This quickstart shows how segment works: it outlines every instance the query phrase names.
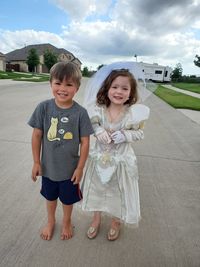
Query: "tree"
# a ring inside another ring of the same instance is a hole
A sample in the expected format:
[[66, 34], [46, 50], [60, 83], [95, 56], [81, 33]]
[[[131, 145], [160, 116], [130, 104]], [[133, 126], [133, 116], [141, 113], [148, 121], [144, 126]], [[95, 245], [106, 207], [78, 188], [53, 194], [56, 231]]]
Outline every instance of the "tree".
[[195, 56], [196, 60], [194, 60], [194, 64], [199, 67], [200, 67], [200, 56], [197, 55]]
[[104, 66], [104, 64], [102, 64], [98, 66], [97, 69], [98, 70]]
[[29, 50], [26, 62], [29, 68], [29, 71], [34, 72], [38, 64], [40, 63], [38, 54], [37, 53], [36, 49], [33, 48]]
[[89, 77], [90, 73], [89, 72], [88, 67], [84, 67], [82, 73], [83, 76], [88, 77]]
[[58, 57], [55, 53], [48, 49], [44, 52], [44, 64], [47, 66], [48, 70], [49, 71], [54, 64], [57, 63], [58, 59]]
[[171, 77], [173, 80], [176, 80], [182, 77], [182, 73], [183, 71], [182, 66], [179, 62], [177, 65], [176, 63], [176, 66], [172, 72]]

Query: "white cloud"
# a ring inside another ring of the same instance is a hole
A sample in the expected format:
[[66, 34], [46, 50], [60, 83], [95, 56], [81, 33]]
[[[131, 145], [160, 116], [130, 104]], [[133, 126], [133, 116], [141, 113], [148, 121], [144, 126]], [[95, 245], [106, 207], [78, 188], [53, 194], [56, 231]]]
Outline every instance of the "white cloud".
[[102, 15], [107, 13], [110, 6], [112, 2], [112, 0], [100, 0], [102, 1], [96, 0], [75, 0], [77, 1], [71, 0], [51, 0], [52, 4], [53, 3], [65, 12], [70, 16], [72, 20], [78, 21], [82, 20], [95, 13], [98, 15]]
[[192, 28], [196, 29], [200, 29], [200, 20], [196, 21], [192, 26]]
[[200, 4], [196, 5], [193, 4], [193, 1], [185, 0], [174, 1], [174, 0], [163, 1], [157, 0], [149, 0], [145, 1], [135, 0], [134, 2], [131, 0], [126, 0], [122, 1], [118, 1], [113, 12], [114, 18], [122, 24], [126, 25], [128, 28], [135, 27], [139, 29], [142, 34], [149, 34], [147, 33], [163, 35], [168, 32], [179, 31], [183, 29], [188, 27], [188, 25], [199, 19], [200, 9]]
[[[50, 0], [56, 5], [64, 11], [70, 16], [71, 20], [70, 24], [61, 26], [62, 32], [59, 34], [30, 30], [18, 31], [14, 32], [1, 30], [0, 34], [1, 52], [6, 53], [29, 44], [38, 43], [50, 43], [58, 47], [62, 47], [70, 51], [81, 60], [84, 66], [91, 66], [94, 68], [101, 64], [105, 64], [119, 60], [135, 60], [134, 55], [137, 54], [138, 60], [151, 63], [155, 62], [173, 67], [179, 62], [183, 65], [183, 69], [184, 73], [193, 73], [200, 74], [200, 69], [192, 63], [196, 54], [200, 54], [200, 23], [199, 19], [200, 9], [200, 0], [176, 0], [163, 1], [159, 0], [135, 1], [130, 0], [116, 1], [106, 0], [102, 1], [92, 0], [81, 1], [83, 0]], [[107, 18], [102, 21], [100, 15], [107, 14]]]
[[1, 52], [6, 53], [23, 47], [27, 45], [33, 44], [46, 43], [50, 43], [54, 45], [61, 46], [65, 43], [63, 39], [59, 36], [55, 34], [49, 32], [39, 31], [29, 30], [17, 31], [11, 32], [13, 31], [6, 31], [0, 30], [0, 34]]

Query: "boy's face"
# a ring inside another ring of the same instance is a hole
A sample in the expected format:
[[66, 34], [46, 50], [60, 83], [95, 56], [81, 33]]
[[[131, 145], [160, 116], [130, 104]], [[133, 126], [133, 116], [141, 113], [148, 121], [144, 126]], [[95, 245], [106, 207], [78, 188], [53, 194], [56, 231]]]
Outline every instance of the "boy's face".
[[71, 79], [67, 80], [63, 80], [62, 83], [60, 80], [56, 79], [52, 79], [51, 85], [53, 96], [54, 94], [56, 104], [60, 107], [63, 108], [67, 108], [71, 106], [73, 101], [73, 98], [77, 91], [78, 91], [78, 87], [77, 86]]

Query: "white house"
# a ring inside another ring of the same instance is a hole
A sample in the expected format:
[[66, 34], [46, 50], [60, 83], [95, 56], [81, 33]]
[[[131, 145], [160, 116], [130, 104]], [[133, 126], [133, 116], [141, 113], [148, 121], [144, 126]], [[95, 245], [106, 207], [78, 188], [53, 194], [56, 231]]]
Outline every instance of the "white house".
[[5, 55], [4, 54], [0, 52], [0, 69], [1, 71], [5, 71]]
[[152, 63], [154, 64], [139, 62], [141, 63], [139, 63], [144, 73], [145, 79], [154, 81], [159, 82], [169, 82], [171, 81], [171, 77], [172, 68], [168, 67], [170, 66], [165, 66], [159, 65], [156, 63]]

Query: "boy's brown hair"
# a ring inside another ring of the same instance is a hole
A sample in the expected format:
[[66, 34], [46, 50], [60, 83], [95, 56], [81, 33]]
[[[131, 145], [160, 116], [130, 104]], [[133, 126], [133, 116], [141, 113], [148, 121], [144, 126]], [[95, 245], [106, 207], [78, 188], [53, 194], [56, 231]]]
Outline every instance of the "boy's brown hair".
[[51, 83], [53, 79], [57, 79], [62, 82], [64, 80], [72, 79], [72, 80], [77, 86], [79, 88], [81, 81], [82, 76], [81, 72], [79, 68], [75, 63], [71, 62], [59, 62], [55, 64], [54, 64], [50, 70], [50, 83]]
[[106, 105], [107, 108], [110, 104], [110, 100], [108, 97], [108, 92], [110, 88], [113, 81], [119, 76], [128, 77], [130, 82], [131, 87], [130, 96], [128, 100], [124, 103], [124, 105], [127, 104], [130, 106], [136, 103], [138, 100], [137, 84], [136, 80], [132, 74], [130, 73], [128, 69], [122, 69], [118, 70], [113, 70], [108, 76], [103, 83], [97, 94], [97, 104], [102, 105]]

